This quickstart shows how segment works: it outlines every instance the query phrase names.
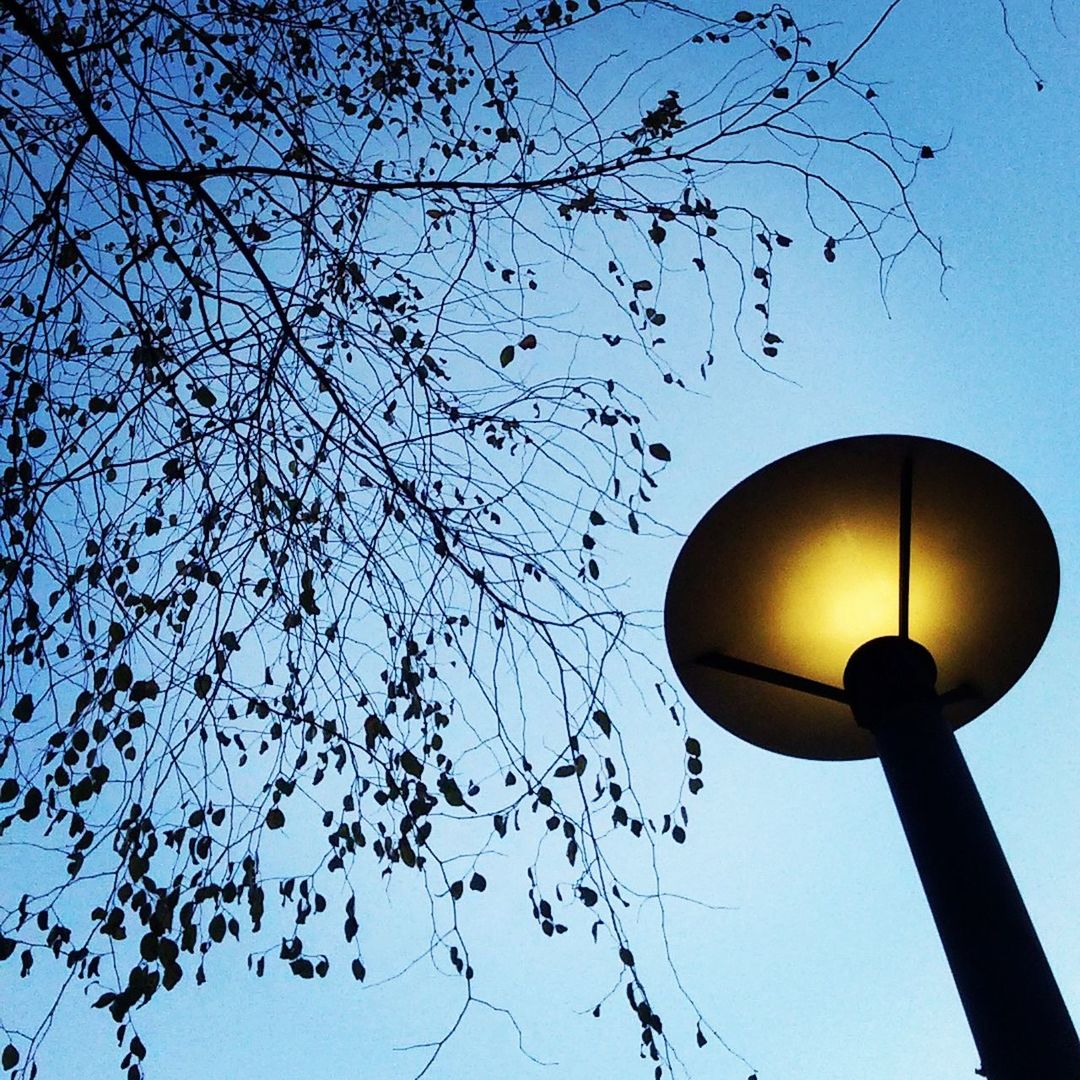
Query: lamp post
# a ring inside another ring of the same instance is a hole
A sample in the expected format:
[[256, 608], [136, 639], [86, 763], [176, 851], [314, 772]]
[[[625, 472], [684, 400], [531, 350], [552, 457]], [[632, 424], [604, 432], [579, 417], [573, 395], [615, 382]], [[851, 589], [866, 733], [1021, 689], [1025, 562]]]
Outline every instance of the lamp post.
[[665, 605], [665, 632], [675, 671], [691, 696], [712, 719], [742, 738], [780, 753], [829, 761], [879, 756], [981, 1058], [982, 1073], [991, 1080], [1080, 1079], [1080, 1042], [953, 732], [1001, 698], [1026, 670], [1046, 638], [1056, 606], [1059, 574], [1056, 547], [1046, 519], [1028, 492], [1002, 469], [973, 452], [937, 440], [905, 436], [865, 436], [816, 445], [775, 462], [740, 483], [709, 511], [688, 538], [674, 566]]

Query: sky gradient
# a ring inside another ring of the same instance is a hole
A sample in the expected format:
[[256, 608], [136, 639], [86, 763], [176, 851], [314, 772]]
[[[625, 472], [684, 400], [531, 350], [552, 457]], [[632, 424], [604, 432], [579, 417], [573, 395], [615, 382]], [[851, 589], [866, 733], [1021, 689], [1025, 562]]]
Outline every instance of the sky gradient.
[[[827, 272], [794, 204], [788, 210], [793, 243], [771, 302], [784, 345], [776, 377], [757, 369], [733, 347], [718, 355], [705, 387], [659, 394], [649, 402], [672, 457], [655, 511], [683, 536], [726, 489], [775, 458], [816, 442], [871, 432], [913, 433], [960, 443], [1000, 464], [1034, 494], [1056, 534], [1063, 575], [1058, 615], [1042, 653], [1012, 692], [959, 738], [1072, 1013], [1080, 1016], [1080, 786], [1076, 716], [1080, 693], [1080, 398], [1076, 179], [1080, 162], [1076, 53], [1080, 23], [1075, 5], [1027, 4], [1010, 10], [1012, 32], [1046, 85], [1042, 92], [1004, 33], [997, 7], [904, 0], [861, 58], [859, 70], [874, 83], [897, 130], [941, 149], [921, 174], [914, 203], [929, 234], [942, 237], [949, 271], [939, 289], [939, 267], [918, 249], [897, 264], [882, 303], [875, 262], [864, 253], [841, 257]], [[660, 849], [666, 939], [683, 986], [720, 1034], [699, 1051], [685, 1015], [675, 1036], [688, 1074], [714, 1080], [806, 1080], [949, 1080], [972, 1075], [979, 1062], [877, 762], [819, 763], [772, 756], [716, 728], [688, 706], [692, 733], [702, 741], [706, 788], [694, 801], [686, 845]], [[242, 970], [248, 941], [216, 948], [207, 986], [185, 983], [139, 1015], [150, 1077], [161, 1080], [195, 1077], [402, 1078], [416, 1075], [429, 1041], [454, 1022], [460, 981], [411, 966], [426, 911], [392, 880], [368, 951], [369, 982], [360, 988], [345, 974], [304, 984], [271, 971], [259, 981]], [[591, 1008], [618, 983], [619, 967], [582, 932], [543, 939], [529, 917], [524, 881], [530, 852], [510, 852], [498, 881], [469, 909], [485, 1005], [472, 1009], [427, 1075], [438, 1080], [493, 1077], [599, 1080], [653, 1074], [637, 1056], [635, 1027], [618, 990], [595, 1021]], [[61, 1010], [40, 1060], [42, 1078], [117, 1076], [112, 1024], [87, 1010], [77, 991]], [[627, 546], [633, 603], [658, 615], [679, 536]], [[627, 692], [623, 734], [643, 762], [666, 712]], [[655, 944], [636, 959], [677, 997], [665, 966], [657, 905], [644, 902], [632, 916], [639, 940]], [[862, 0], [813, 6], [852, 26], [872, 23], [876, 5]], [[634, 780], [646, 792], [679, 780], [642, 770]], [[657, 633], [652, 656], [663, 664], [663, 638]], [[329, 927], [324, 947], [333, 955], [335, 928]]]

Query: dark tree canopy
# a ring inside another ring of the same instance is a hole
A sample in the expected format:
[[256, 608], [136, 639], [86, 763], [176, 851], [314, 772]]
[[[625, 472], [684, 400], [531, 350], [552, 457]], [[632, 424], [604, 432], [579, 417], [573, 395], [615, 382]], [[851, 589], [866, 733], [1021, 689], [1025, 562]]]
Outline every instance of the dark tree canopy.
[[[856, 60], [880, 24], [819, 31], [778, 5], [762, 13], [629, 0], [560, 0], [538, 5], [467, 0], [0, 0], [0, 133], [3, 174], [0, 250], [3, 470], [0, 843], [36, 846], [0, 893], [0, 962], [34, 981], [50, 963], [119, 1025], [123, 1070], [142, 1076], [138, 1009], [185, 979], [203, 981], [215, 946], [229, 936], [249, 942], [255, 973], [280, 963], [304, 980], [340, 967], [363, 981], [365, 944], [351, 869], [362, 862], [413, 880], [432, 905], [431, 957], [458, 970], [464, 1010], [478, 978], [455, 915], [498, 869], [485, 856], [514, 843], [536, 849], [528, 898], [540, 933], [563, 934], [579, 910], [619, 965], [650, 1070], [678, 1068], [671, 1046], [696, 1036], [667, 1030], [636, 965], [610, 837], [626, 833], [644, 846], [684, 841], [690, 798], [703, 788], [701, 749], [642, 651], [640, 619], [619, 606], [627, 568], [610, 554], [661, 528], [649, 509], [669, 454], [643, 403], [705, 376], [715, 357], [782, 370], [782, 312], [769, 302], [791, 244], [817, 246], [822, 272], [854, 245], [875, 252], [883, 273], [922, 234], [907, 190], [933, 149], [892, 132]], [[631, 786], [612, 685], [656, 687], [670, 708], [672, 790], [667, 806], [643, 807]], [[28, 1027], [9, 1025], [2, 1067], [29, 1075], [52, 1014], [48, 1004]], [[262, 870], [269, 852], [287, 835], [303, 835], [306, 858], [271, 880]], [[305, 946], [306, 925], [319, 918], [343, 927], [341, 954], [324, 956]], [[665, 325], [674, 289], [701, 312], [696, 327]], [[768, 185], [790, 196], [781, 222]]]

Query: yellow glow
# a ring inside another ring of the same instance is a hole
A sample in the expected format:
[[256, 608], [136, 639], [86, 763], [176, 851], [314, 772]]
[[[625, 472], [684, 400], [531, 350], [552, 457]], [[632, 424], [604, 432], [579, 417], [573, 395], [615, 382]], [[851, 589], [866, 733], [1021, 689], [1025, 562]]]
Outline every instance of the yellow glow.
[[[786, 668], [838, 686], [848, 659], [857, 647], [871, 638], [899, 633], [898, 534], [891, 520], [876, 527], [872, 524], [836, 525], [806, 537], [774, 567], [776, 575], [772, 621], [774, 647]], [[933, 650], [947, 632], [947, 614], [952, 604], [949, 567], [944, 560], [919, 558], [913, 550], [909, 618], [911, 636]]]

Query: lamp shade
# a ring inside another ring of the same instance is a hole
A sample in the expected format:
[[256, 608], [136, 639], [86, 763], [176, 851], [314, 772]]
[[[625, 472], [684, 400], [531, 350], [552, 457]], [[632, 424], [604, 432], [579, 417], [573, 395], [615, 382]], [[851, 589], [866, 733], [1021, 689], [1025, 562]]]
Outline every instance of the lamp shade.
[[720, 725], [752, 743], [786, 754], [817, 759], [854, 759], [875, 756], [874, 738], [855, 723], [841, 685], [850, 654], [867, 641], [882, 636], [909, 637], [927, 648], [936, 662], [944, 716], [955, 729], [978, 715], [1009, 690], [1030, 664], [1049, 631], [1057, 601], [1059, 575], [1057, 551], [1049, 525], [1032, 496], [1004, 470], [976, 453], [942, 441], [913, 436], [871, 435], [823, 443], [778, 460], [741, 482], [710, 509], [688, 538], [673, 568], [665, 605], [665, 634], [676, 673], [696, 703]]

